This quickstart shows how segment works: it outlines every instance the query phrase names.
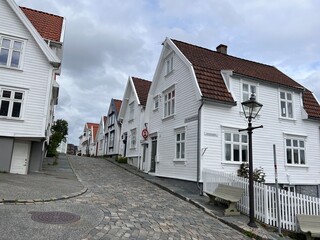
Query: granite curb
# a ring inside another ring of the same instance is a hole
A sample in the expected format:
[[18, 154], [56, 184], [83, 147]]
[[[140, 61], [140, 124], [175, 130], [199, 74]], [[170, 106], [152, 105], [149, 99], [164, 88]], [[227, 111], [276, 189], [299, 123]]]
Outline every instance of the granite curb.
[[126, 164], [121, 164], [114, 161], [115, 160], [105, 159], [108, 161], [137, 176], [166, 191], [175, 196], [183, 200], [192, 204], [203, 211], [210, 216], [218, 220], [236, 230], [248, 236], [253, 239], [263, 240], [274, 239], [276, 238], [271, 238], [262, 236], [258, 233], [251, 231], [251, 229], [246, 229], [242, 228], [239, 226], [220, 217], [215, 214], [208, 208], [204, 206], [200, 203], [173, 190], [152, 180], [145, 177], [141, 171], [141, 174], [138, 170], [126, 168]]

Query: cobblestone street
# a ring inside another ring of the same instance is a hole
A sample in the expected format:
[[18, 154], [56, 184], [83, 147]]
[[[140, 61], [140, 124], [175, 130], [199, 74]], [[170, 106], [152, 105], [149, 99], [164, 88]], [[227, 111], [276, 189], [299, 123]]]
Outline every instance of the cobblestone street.
[[105, 216], [103, 220], [96, 228], [89, 232], [89, 234], [85, 239], [186, 239], [249, 239], [228, 226], [209, 216], [195, 206], [180, 199], [107, 161], [100, 159], [70, 156], [71, 162], [79, 177], [84, 185], [89, 190], [86, 194], [67, 201], [72, 202], [91, 204], [98, 206], [104, 212]]

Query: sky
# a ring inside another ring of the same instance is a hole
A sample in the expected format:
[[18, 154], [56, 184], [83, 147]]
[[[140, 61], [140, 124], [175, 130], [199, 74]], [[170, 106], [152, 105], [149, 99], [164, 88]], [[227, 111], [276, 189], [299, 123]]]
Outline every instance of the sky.
[[56, 109], [55, 119], [66, 119], [69, 124], [69, 137], [68, 142], [78, 145], [79, 141], [78, 137], [83, 133], [84, 123], [89, 122], [100, 122], [101, 116], [107, 114], [111, 98], [122, 99], [129, 75], [152, 80], [162, 47], [161, 43], [168, 37], [214, 50], [220, 44], [228, 45], [228, 54], [274, 66], [315, 93], [320, 101], [320, 1], [314, 0], [279, 0], [275, 1], [265, 0], [115, 0], [15, 0], [18, 5], [66, 17], [66, 27], [62, 73], [58, 80], [60, 87], [59, 103]]

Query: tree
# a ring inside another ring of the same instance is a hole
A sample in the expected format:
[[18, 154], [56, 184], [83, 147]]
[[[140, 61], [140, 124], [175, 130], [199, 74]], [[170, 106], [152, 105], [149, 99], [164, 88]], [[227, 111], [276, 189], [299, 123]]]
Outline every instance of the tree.
[[62, 119], [57, 119], [59, 120], [55, 121], [51, 128], [51, 132], [52, 134], [50, 138], [47, 155], [49, 157], [57, 156], [57, 150], [56, 150], [61, 142], [66, 139], [66, 137], [68, 134], [68, 122]]

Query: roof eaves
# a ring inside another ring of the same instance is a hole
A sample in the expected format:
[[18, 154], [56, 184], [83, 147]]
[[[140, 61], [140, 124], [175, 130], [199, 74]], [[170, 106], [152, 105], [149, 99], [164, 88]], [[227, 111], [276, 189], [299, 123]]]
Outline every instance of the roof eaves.
[[237, 102], [235, 101], [225, 101], [212, 99], [210, 98], [202, 97], [202, 100], [205, 102], [213, 103], [217, 103], [226, 105], [235, 106], [237, 105]]

